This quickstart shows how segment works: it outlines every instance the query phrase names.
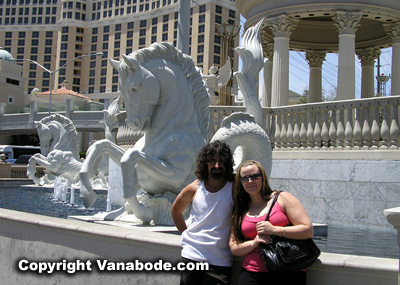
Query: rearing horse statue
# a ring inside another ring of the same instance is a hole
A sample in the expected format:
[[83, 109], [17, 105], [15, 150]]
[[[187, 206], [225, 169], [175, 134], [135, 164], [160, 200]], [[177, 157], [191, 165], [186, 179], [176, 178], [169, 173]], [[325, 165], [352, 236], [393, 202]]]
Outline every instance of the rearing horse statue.
[[[56, 177], [63, 177], [67, 179], [69, 184], [79, 181], [75, 181], [81, 168], [82, 162], [80, 161], [78, 149], [78, 136], [75, 127], [70, 119], [60, 114], [52, 114], [35, 123], [39, 136], [42, 154], [38, 153], [32, 156], [29, 161], [27, 172], [29, 177], [38, 185], [49, 184], [53, 183]], [[47, 173], [44, 177], [38, 178], [34, 175], [36, 171], [36, 166], [37, 164], [45, 168]]]
[[[123, 189], [126, 210], [134, 213], [136, 217], [146, 223], [154, 220], [155, 224], [172, 224], [170, 212], [170, 205], [183, 187], [195, 179], [194, 170], [196, 157], [201, 148], [206, 144], [208, 134], [209, 118], [209, 98], [200, 73], [189, 56], [183, 54], [170, 43], [159, 43], [124, 56], [120, 61], [110, 60], [113, 68], [119, 72], [119, 86], [127, 113], [126, 124], [135, 131], [141, 131], [145, 135], [131, 148], [126, 151], [108, 140], [102, 140], [93, 144], [88, 151], [87, 157], [80, 171], [81, 185], [81, 193], [85, 206], [89, 206], [95, 202], [96, 195], [91, 188], [89, 180], [96, 165], [104, 152], [122, 168]], [[148, 194], [140, 202], [138, 198], [139, 189]], [[169, 204], [163, 208], [159, 206]]]

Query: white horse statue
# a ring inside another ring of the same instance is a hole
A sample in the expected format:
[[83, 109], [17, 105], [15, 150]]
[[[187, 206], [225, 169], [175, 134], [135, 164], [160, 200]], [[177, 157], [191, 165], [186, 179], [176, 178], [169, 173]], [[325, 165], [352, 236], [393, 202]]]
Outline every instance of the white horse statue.
[[[82, 163], [79, 158], [78, 145], [78, 138], [76, 129], [71, 120], [66, 117], [59, 114], [53, 114], [35, 123], [39, 137], [42, 154], [38, 153], [31, 157], [28, 164], [27, 175], [38, 185], [53, 184], [56, 177], [64, 178], [68, 180], [69, 184], [79, 182], [78, 176]], [[46, 169], [46, 173], [44, 177], [39, 178], [35, 176], [36, 169], [36, 165], [42, 166]]]
[[[110, 158], [121, 166], [125, 207], [104, 216], [105, 220], [113, 220], [130, 213], [143, 222], [167, 225], [173, 225], [170, 209], [177, 194], [188, 184], [195, 179], [194, 174], [195, 163], [198, 152], [205, 144], [207, 140], [209, 120], [209, 97], [200, 72], [194, 65], [193, 60], [168, 43], [156, 43], [147, 48], [139, 50], [118, 61], [111, 60], [111, 64], [120, 74], [119, 85], [126, 109], [126, 124], [134, 130], [144, 132], [144, 136], [131, 149], [125, 150], [107, 140], [98, 141], [89, 149], [87, 158], [81, 169], [81, 196], [86, 207], [94, 203], [96, 195], [91, 188], [89, 181], [96, 163], [104, 153], [109, 154]], [[246, 159], [258, 159], [270, 175], [272, 162], [272, 153], [271, 144], [267, 135], [260, 125], [262, 121], [261, 105], [259, 103], [257, 94], [249, 88], [245, 95], [246, 103], [253, 103], [247, 107], [247, 112], [255, 112], [254, 117], [247, 113], [236, 113], [226, 118], [212, 140], [222, 140], [228, 143], [235, 155], [235, 165]], [[249, 47], [256, 46], [244, 54], [248, 57], [246, 67], [250, 64], [257, 68], [260, 64], [251, 64], [251, 56], [256, 63], [259, 59], [259, 43], [260, 22], [256, 27], [249, 29], [247, 39]], [[240, 77], [242, 85], [253, 84], [246, 75]], [[248, 71], [252, 76], [259, 71]], [[140, 191], [145, 193], [139, 197]]]
[[[153, 219], [155, 224], [172, 224], [170, 208], [176, 196], [183, 187], [195, 179], [194, 172], [195, 162], [197, 154], [207, 141], [209, 118], [209, 98], [200, 73], [189, 56], [183, 54], [170, 43], [152, 44], [149, 48], [142, 49], [123, 57], [121, 61], [111, 60], [111, 64], [120, 74], [119, 85], [126, 109], [126, 124], [135, 131], [141, 131], [145, 134], [132, 148], [126, 151], [108, 140], [102, 140], [93, 144], [88, 151], [87, 157], [80, 171], [81, 185], [81, 196], [86, 207], [94, 203], [96, 195], [91, 188], [89, 181], [96, 163], [103, 153], [107, 153], [114, 162], [121, 166], [123, 181], [123, 192], [126, 203], [125, 208], [128, 213], [132, 213], [144, 223], [150, 223]], [[112, 213], [104, 219], [113, 219], [123, 212], [122, 208], [116, 213]], [[140, 189], [147, 194], [139, 202], [138, 195]]]

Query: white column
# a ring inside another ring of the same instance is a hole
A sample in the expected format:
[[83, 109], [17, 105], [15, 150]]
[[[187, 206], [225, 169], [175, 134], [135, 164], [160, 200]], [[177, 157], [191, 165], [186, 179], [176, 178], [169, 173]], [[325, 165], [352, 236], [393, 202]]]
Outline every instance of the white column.
[[391, 94], [392, 96], [396, 95], [400, 95], [400, 23], [396, 22], [398, 23], [385, 24], [384, 27], [385, 31], [391, 35], [392, 39], [392, 64], [391, 85]]
[[273, 44], [269, 43], [268, 43], [264, 45], [263, 46], [264, 56], [266, 59], [265, 63], [264, 61], [263, 76], [263, 90], [261, 98], [261, 102], [263, 107], [270, 107], [271, 105], [271, 95], [272, 79], [273, 57]]
[[274, 43], [273, 68], [271, 94], [271, 107], [275, 107], [288, 105], [289, 89], [289, 44], [290, 36], [299, 20], [291, 18], [285, 15], [281, 15], [274, 18], [267, 19], [266, 22], [268, 24], [274, 35]]
[[5, 114], [6, 110], [6, 106], [7, 104], [3, 102], [0, 102], [0, 116]]
[[306, 58], [309, 64], [310, 69], [309, 80], [309, 103], [316, 102], [322, 102], [322, 65], [325, 60], [326, 53], [321, 51], [308, 51], [306, 54]]
[[[29, 103], [30, 105], [29, 122], [29, 127], [30, 125], [33, 129], [34, 127], [34, 121], [35, 115], [37, 112], [37, 103], [33, 100], [32, 99]], [[1, 112], [0, 114], [1, 116]]]
[[71, 103], [72, 103], [71, 99], [65, 99], [66, 108], [65, 111], [65, 116], [68, 118], [70, 118], [71, 109], [72, 109]]
[[355, 99], [355, 32], [359, 25], [360, 20], [363, 15], [359, 12], [355, 12], [351, 13], [349, 12], [337, 11], [334, 20], [334, 24], [337, 28], [339, 32], [339, 52], [337, 96], [336, 100]]
[[110, 99], [104, 99], [104, 110], [107, 110], [110, 105]]
[[375, 61], [379, 56], [381, 52], [379, 48], [367, 48], [357, 51], [357, 55], [361, 63], [362, 67], [361, 90], [361, 98], [370, 98], [374, 97], [375, 91], [375, 78], [374, 67]]
[[81, 152], [84, 150], [85, 150], [87, 149], [83, 147], [83, 143], [84, 139], [83, 140], [84, 134], [83, 132], [79, 132], [77, 133], [78, 137], [78, 151]]
[[190, 17], [190, 2], [192, 1], [184, 0], [180, 0], [179, 3], [178, 25], [177, 42], [177, 48], [183, 52], [185, 54], [189, 54], [189, 39]]

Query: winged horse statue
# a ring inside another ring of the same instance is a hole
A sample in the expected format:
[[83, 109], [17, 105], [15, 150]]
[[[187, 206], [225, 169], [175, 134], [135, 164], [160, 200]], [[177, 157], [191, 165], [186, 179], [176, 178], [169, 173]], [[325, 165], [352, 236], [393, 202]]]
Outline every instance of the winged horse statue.
[[[89, 180], [97, 162], [106, 152], [115, 163], [121, 166], [125, 207], [104, 216], [104, 220], [114, 220], [125, 214], [132, 214], [144, 223], [154, 222], [154, 224], [173, 225], [170, 210], [172, 203], [183, 187], [195, 179], [194, 172], [196, 158], [199, 151], [207, 142], [209, 122], [209, 96], [200, 71], [189, 56], [183, 54], [170, 43], [155, 43], [149, 47], [134, 52], [119, 61], [111, 60], [112, 67], [120, 73], [119, 86], [126, 109], [126, 123], [133, 131], [140, 131], [145, 134], [131, 149], [125, 150], [108, 140], [102, 140], [95, 143], [89, 148], [87, 157], [80, 170], [81, 186], [81, 196], [86, 207], [92, 205], [96, 199], [96, 193], [92, 190]], [[213, 138], [227, 141], [235, 152], [237, 163], [245, 159], [259, 159], [270, 174], [272, 160], [271, 145], [267, 135], [257, 122], [262, 121], [261, 105], [257, 99], [248, 99], [247, 102], [258, 102], [258, 106], [246, 108], [257, 113], [254, 117], [245, 113], [236, 113], [224, 120], [222, 126]], [[251, 46], [257, 43], [261, 22], [255, 27], [249, 29], [247, 40]], [[251, 86], [253, 77], [241, 76], [241, 81]], [[249, 88], [246, 96], [258, 96]], [[254, 52], [249, 50], [246, 56], [250, 57]], [[249, 59], [246, 66], [254, 65]], [[255, 48], [255, 54], [259, 56], [259, 49]], [[264, 61], [261, 57], [261, 68]]]

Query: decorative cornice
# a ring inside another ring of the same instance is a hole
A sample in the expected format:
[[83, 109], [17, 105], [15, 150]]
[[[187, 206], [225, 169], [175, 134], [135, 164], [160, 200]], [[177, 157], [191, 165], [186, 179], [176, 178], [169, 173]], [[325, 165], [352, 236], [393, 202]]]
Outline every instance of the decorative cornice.
[[261, 39], [262, 37], [261, 43], [263, 51], [263, 53], [264, 57], [271, 61], [273, 60], [273, 43], [271, 43], [265, 39], [264, 34], [265, 36], [265, 32], [262, 31], [261, 34]]
[[339, 35], [344, 34], [354, 34], [355, 36], [355, 33], [360, 24], [360, 21], [362, 17], [362, 13], [360, 12], [351, 12], [337, 11], [335, 16], [333, 17], [334, 23], [339, 33]]
[[290, 38], [290, 36], [292, 32], [295, 28], [297, 24], [300, 21], [297, 19], [291, 18], [286, 15], [282, 15], [275, 17], [266, 19], [266, 22], [271, 30], [273, 31], [274, 37], [286, 37]]
[[356, 51], [357, 56], [361, 62], [362, 66], [374, 66], [375, 60], [380, 56], [381, 52], [379, 48], [373, 47], [369, 47], [371, 48], [367, 48], [359, 50]]
[[399, 43], [400, 41], [400, 22], [394, 22], [396, 23], [391, 23], [383, 24], [383, 27], [386, 33], [390, 35], [394, 43]]
[[321, 67], [324, 61], [325, 61], [326, 53], [327, 52], [317, 51], [307, 51], [306, 54], [306, 58], [309, 63], [309, 66], [312, 67]]

